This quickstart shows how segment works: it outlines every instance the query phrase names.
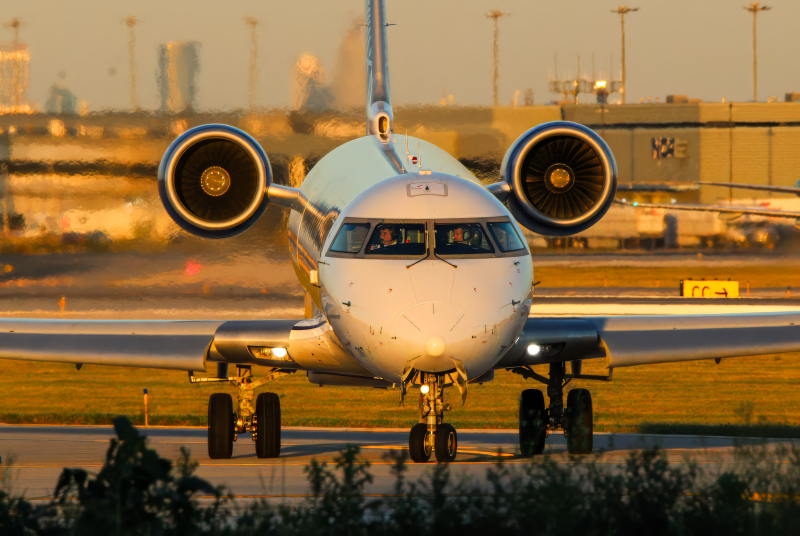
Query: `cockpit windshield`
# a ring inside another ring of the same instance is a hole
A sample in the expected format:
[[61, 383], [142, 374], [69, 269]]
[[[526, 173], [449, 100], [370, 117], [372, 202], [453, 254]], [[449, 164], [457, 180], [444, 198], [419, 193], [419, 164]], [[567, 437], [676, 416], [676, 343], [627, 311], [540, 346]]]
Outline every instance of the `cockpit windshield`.
[[495, 218], [450, 219], [441, 221], [429, 220], [386, 220], [362, 218], [346, 218], [332, 241], [327, 254], [333, 257], [377, 258], [377, 257], [420, 260], [432, 257], [466, 258], [513, 257], [529, 254], [524, 243], [510, 220]]
[[360, 251], [364, 241], [370, 229], [370, 223], [344, 223], [333, 242], [330, 249], [335, 252], [344, 253], [357, 253]]
[[467, 255], [493, 253], [494, 249], [489, 241], [481, 224], [476, 222], [469, 223], [449, 223], [445, 224], [439, 223], [435, 223], [436, 241], [435, 250], [438, 255]]
[[524, 249], [524, 246], [513, 226], [510, 222], [490, 222], [488, 224], [494, 240], [503, 252], [510, 252]]
[[386, 255], [417, 256], [426, 254], [425, 223], [382, 223], [376, 225], [365, 251], [366, 255]]

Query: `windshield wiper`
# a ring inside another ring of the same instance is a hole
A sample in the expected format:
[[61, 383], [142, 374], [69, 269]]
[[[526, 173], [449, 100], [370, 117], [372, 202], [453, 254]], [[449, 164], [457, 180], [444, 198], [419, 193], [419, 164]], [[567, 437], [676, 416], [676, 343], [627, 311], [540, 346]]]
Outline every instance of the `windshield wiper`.
[[437, 259], [455, 268], [458, 266], [440, 257], [435, 251], [435, 235], [433, 242], [433, 247], [428, 247], [428, 232], [426, 229], [426, 254], [421, 258], [417, 260], [411, 264], [406, 267], [410, 268], [422, 261], [430, 258], [431, 254]]
[[437, 259], [453, 267], [453, 268], [457, 268], [457, 265], [454, 264], [442, 258], [434, 251], [433, 254]]
[[407, 265], [407, 269], [409, 269], [414, 266], [420, 262], [429, 258], [430, 256], [430, 250], [428, 247], [428, 231], [426, 228], [425, 233], [425, 241], [426, 251], [425, 255], [420, 258], [411, 264]]

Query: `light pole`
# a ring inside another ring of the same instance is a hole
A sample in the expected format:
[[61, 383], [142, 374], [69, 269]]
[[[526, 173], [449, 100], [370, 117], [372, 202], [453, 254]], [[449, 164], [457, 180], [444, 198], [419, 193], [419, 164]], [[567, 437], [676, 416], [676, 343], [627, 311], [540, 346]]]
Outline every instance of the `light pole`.
[[493, 10], [485, 15], [488, 18], [493, 19], [494, 24], [493, 57], [494, 62], [493, 83], [493, 103], [495, 107], [498, 106], [498, 91], [499, 69], [499, 46], [498, 42], [499, 36], [498, 23], [498, 19], [503, 16], [508, 15], [498, 10]]
[[139, 111], [140, 109], [136, 87], [136, 75], [135, 52], [135, 25], [139, 22], [135, 16], [131, 15], [123, 20], [130, 30], [129, 41], [129, 59], [130, 73], [131, 95], [131, 100], [134, 111]]
[[250, 27], [251, 33], [251, 43], [249, 67], [248, 86], [248, 103], [250, 111], [253, 111], [255, 105], [257, 90], [258, 72], [257, 63], [258, 45], [256, 29], [259, 20], [254, 17], [248, 16], [244, 18], [246, 25]]
[[760, 4], [756, 2], [744, 7], [745, 10], [752, 12], [753, 16], [753, 87], [754, 85], [753, 94], [753, 101], [757, 102], [757, 61], [756, 38], [756, 27], [757, 13], [760, 11], [766, 11], [772, 8], [769, 6], [760, 6]]
[[[20, 70], [20, 61], [14, 61], [13, 66], [14, 105], [19, 111], [22, 101], [22, 96], [23, 92], [22, 85], [22, 78]], [[19, 18], [14, 18], [4, 26], [12, 29], [14, 35], [12, 45], [12, 51], [16, 54], [19, 41], [19, 30], [22, 24]]]
[[3, 25], [8, 28], [11, 28], [14, 34], [12, 45], [15, 50], [18, 43], [19, 30], [22, 24], [18, 18], [13, 18], [10, 22]]
[[621, 86], [620, 91], [622, 104], [626, 104], [626, 78], [625, 55], [625, 27], [624, 18], [626, 13], [638, 11], [640, 8], [630, 8], [626, 6], [618, 6], [617, 10], [612, 10], [612, 13], [616, 13], [620, 15], [621, 25], [622, 52], [621, 59]]

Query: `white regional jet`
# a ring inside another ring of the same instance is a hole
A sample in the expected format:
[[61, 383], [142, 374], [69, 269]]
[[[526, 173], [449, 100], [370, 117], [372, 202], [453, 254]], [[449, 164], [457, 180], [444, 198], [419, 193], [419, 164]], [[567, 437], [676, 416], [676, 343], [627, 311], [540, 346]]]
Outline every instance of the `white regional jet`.
[[[582, 360], [604, 358], [610, 368], [644, 364], [800, 351], [800, 314], [530, 318], [533, 264], [520, 225], [540, 234], [563, 236], [582, 231], [600, 220], [614, 200], [617, 169], [608, 145], [590, 129], [568, 122], [546, 123], [528, 131], [510, 146], [501, 165], [501, 182], [486, 188], [450, 154], [424, 141], [394, 136], [389, 87], [384, 0], [366, 0], [367, 72], [366, 135], [332, 151], [311, 170], [300, 189], [273, 184], [269, 161], [262, 147], [246, 133], [226, 125], [206, 125], [191, 129], [173, 141], [159, 167], [159, 188], [166, 211], [186, 231], [208, 238], [226, 238], [250, 228], [270, 203], [291, 209], [288, 230], [291, 258], [300, 281], [313, 301], [313, 318], [301, 320], [205, 321], [144, 321], [0, 320], [0, 357], [13, 359], [187, 370], [192, 380], [230, 382], [239, 390], [237, 406], [227, 393], [212, 394], [209, 403], [208, 451], [211, 458], [230, 458], [237, 434], [251, 433], [258, 457], [278, 457], [280, 452], [280, 402], [274, 393], [261, 393], [254, 401], [254, 388], [283, 375], [304, 370], [312, 384], [397, 387], [402, 399], [411, 389], [419, 392], [419, 423], [410, 428], [409, 455], [416, 462], [455, 460], [457, 452], [457, 432], [446, 420], [448, 387], [465, 401], [470, 383], [490, 382], [496, 369], [507, 369], [546, 384], [547, 406], [542, 390], [526, 389], [519, 397], [520, 450], [525, 456], [542, 453], [548, 430], [563, 429], [570, 453], [591, 453], [593, 424], [591, 395], [587, 389], [572, 389], [564, 405], [563, 388], [572, 378], [607, 379], [580, 374]], [[194, 378], [191, 371], [204, 371], [207, 362], [217, 362], [217, 377]], [[533, 373], [532, 365], [549, 364], [548, 377]], [[230, 363], [236, 366], [236, 375], [227, 376]]]

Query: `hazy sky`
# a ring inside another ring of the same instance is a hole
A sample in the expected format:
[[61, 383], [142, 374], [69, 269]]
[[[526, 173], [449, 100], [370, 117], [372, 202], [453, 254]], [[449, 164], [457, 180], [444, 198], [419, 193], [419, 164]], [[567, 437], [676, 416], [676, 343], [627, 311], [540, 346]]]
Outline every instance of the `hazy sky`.
[[[19, 36], [31, 49], [30, 98], [42, 105], [58, 72], [64, 69], [68, 86], [93, 109], [129, 107], [128, 29], [121, 20], [132, 13], [142, 21], [137, 30], [138, 93], [143, 107], [153, 109], [159, 105], [155, 79], [157, 46], [163, 42], [189, 40], [202, 42], [198, 100], [200, 109], [238, 108], [246, 105], [249, 34], [243, 19], [248, 15], [259, 18], [259, 103], [269, 106], [290, 105], [290, 68], [304, 51], [318, 55], [330, 78], [342, 38], [355, 17], [363, 19], [364, 8], [361, 0], [296, 0], [292, 2], [236, 0], [139, 0], [135, 2], [84, 0], [15, 0], [4, 2], [3, 23], [17, 16], [24, 22]], [[595, 53], [596, 71], [607, 71], [611, 54], [615, 74], [618, 78], [620, 54], [620, 17], [611, 13], [617, 2], [596, 0], [387, 0], [388, 21], [398, 25], [389, 28], [390, 68], [394, 104], [433, 103], [452, 93], [457, 104], [489, 105], [492, 98], [492, 24], [483, 14], [497, 8], [511, 14], [500, 20], [500, 103], [510, 104], [515, 90], [533, 88], [537, 105], [558, 97], [547, 91], [548, 74], [553, 71], [553, 53], [558, 53], [559, 71], [576, 71], [577, 54], [581, 54], [581, 71], [591, 73], [591, 54]], [[742, 9], [745, 0], [644, 0], [631, 5], [642, 9], [626, 16], [628, 101], [677, 93], [708, 100], [752, 100], [752, 15]], [[771, 11], [759, 14], [759, 99], [800, 90], [800, 46], [797, 29], [800, 22], [800, 0], [776, 0]], [[0, 27], [0, 40], [11, 40], [11, 30]]]

